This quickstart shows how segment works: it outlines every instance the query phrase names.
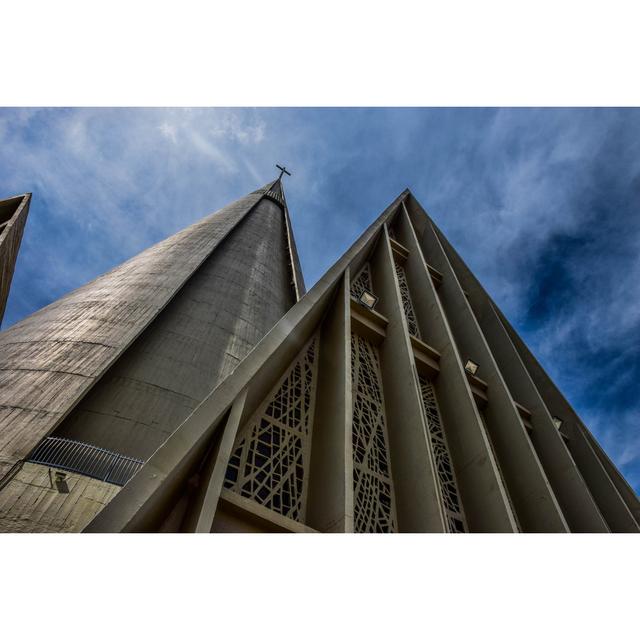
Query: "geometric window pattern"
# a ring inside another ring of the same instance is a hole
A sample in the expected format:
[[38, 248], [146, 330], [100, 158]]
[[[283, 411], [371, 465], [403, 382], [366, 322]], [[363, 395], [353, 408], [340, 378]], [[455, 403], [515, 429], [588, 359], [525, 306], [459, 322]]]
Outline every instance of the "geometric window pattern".
[[420, 334], [415, 313], [410, 296], [404, 268], [395, 263], [396, 272], [398, 279], [404, 311], [408, 326], [409, 333], [420, 340]]
[[357, 275], [352, 281], [350, 291], [351, 297], [359, 301], [361, 295], [366, 291], [373, 293], [371, 274], [370, 272], [369, 263], [366, 263]]
[[356, 533], [390, 533], [396, 530], [395, 508], [389, 460], [379, 360], [377, 348], [357, 334], [352, 333], [351, 337], [353, 429], [352, 433], [354, 473], [354, 529]]
[[450, 533], [462, 533], [466, 532], [465, 522], [446, 439], [437, 405], [435, 394], [432, 384], [425, 378], [419, 375], [418, 377], [430, 436], [431, 444], [435, 460], [436, 470], [441, 490], [443, 505], [448, 527]]
[[317, 360], [317, 338], [314, 337], [303, 350], [240, 433], [227, 468], [224, 486], [229, 489], [295, 521], [304, 522], [306, 502], [312, 423], [315, 399]]

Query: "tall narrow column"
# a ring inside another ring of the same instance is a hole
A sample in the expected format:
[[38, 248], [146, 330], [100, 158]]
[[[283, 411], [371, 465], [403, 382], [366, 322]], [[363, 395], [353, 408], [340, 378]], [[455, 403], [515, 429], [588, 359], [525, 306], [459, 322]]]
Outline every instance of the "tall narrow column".
[[404, 267], [412, 290], [420, 292], [413, 298], [422, 334], [427, 342], [440, 352], [440, 372], [434, 382], [465, 512], [470, 532], [514, 532], [517, 527], [475, 402], [464, 372], [455, 342], [407, 211], [403, 204], [402, 213], [397, 224], [398, 237], [410, 251]]
[[445, 528], [440, 493], [436, 478], [418, 384], [416, 371], [389, 240], [386, 224], [371, 262], [374, 281], [380, 297], [378, 308], [389, 321], [386, 331], [386, 337], [380, 346], [382, 373], [388, 421], [389, 446], [399, 530], [407, 532], [444, 532]]
[[488, 401], [485, 411], [487, 427], [493, 444], [521, 525], [524, 531], [566, 532], [568, 528], [516, 407], [498, 367], [473, 313], [466, 296], [431, 224], [426, 223], [420, 244], [428, 259], [444, 276], [439, 291], [445, 312], [463, 360], [471, 359], [480, 366], [479, 372], [488, 385]]
[[640, 524], [640, 510], [636, 496], [623, 477], [608, 459], [575, 412], [543, 370], [535, 358], [517, 335], [501, 312], [494, 305], [493, 310], [510, 342], [531, 379], [549, 414], [562, 422], [559, 432], [563, 437], [563, 446], [567, 447], [597, 506], [612, 531], [617, 532], [637, 531]]
[[193, 505], [193, 518], [194, 522], [192, 530], [198, 533], [207, 533], [211, 531], [227, 468], [240, 425], [246, 402], [246, 389], [236, 399], [232, 406], [218, 445], [212, 454], [207, 469], [207, 473], [203, 474], [201, 490], [195, 505]]
[[348, 267], [336, 288], [335, 296], [323, 323], [320, 336], [319, 376], [311, 453], [311, 467], [307, 516], [307, 525], [324, 532], [353, 532], [353, 470], [351, 388], [350, 313], [349, 291], [350, 273]]

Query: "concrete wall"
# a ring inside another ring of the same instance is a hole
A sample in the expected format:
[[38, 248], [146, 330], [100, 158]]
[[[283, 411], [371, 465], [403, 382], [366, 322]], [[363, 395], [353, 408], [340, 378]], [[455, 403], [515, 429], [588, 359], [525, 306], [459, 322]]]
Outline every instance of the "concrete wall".
[[119, 491], [121, 487], [81, 475], [65, 472], [64, 484], [59, 487], [56, 481], [56, 473], [60, 471], [46, 466], [30, 463], [24, 463], [8, 485], [0, 493], [0, 532], [79, 532]]

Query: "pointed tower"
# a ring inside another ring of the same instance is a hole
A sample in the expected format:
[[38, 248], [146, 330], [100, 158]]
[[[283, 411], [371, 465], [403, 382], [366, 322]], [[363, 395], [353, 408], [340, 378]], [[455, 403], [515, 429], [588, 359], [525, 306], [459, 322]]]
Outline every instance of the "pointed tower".
[[31, 193], [22, 195], [0, 201], [0, 323], [2, 322], [11, 283], [24, 229], [28, 215], [31, 198]]
[[79, 530], [104, 505], [221, 381], [228, 376], [271, 328], [305, 292], [281, 183], [278, 179], [149, 249], [0, 334], [0, 530], [37, 531]]
[[246, 532], [575, 532], [640, 531], [639, 500], [475, 278], [408, 190], [396, 199], [328, 272], [275, 326], [227, 378], [216, 387], [84, 530], [92, 532], [145, 531]]

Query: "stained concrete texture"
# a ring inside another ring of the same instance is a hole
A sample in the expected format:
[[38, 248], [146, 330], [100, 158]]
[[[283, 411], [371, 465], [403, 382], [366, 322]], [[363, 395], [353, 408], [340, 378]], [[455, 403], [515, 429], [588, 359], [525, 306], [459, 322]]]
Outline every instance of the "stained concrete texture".
[[264, 199], [231, 233], [137, 340], [87, 395], [56, 431], [55, 435], [85, 442], [141, 459], [148, 458], [219, 382], [224, 379], [295, 302], [286, 260], [287, 251], [283, 212], [274, 202]]
[[32, 463], [24, 463], [9, 483], [0, 492], [0, 532], [78, 532], [119, 492], [120, 487], [93, 478]]
[[[231, 232], [259, 202], [271, 185], [266, 185], [154, 246], [0, 333], [0, 478], [4, 475], [54, 429], [78, 402], [145, 330]], [[238, 320], [238, 345], [230, 345], [223, 337], [218, 345], [221, 360], [207, 365], [198, 357], [191, 365], [193, 372], [205, 366], [209, 383], [247, 349], [259, 330], [247, 322], [246, 314]], [[218, 283], [223, 299], [209, 307], [212, 321], [220, 326], [229, 326], [228, 307], [240, 312], [239, 301], [244, 299], [247, 310], [252, 304], [260, 306], [260, 296], [255, 288], [245, 297], [238, 294], [239, 277], [229, 255], [225, 268], [236, 279], [231, 291]], [[178, 324], [174, 329], [178, 338], [184, 334], [208, 342], [206, 327], [194, 327], [203, 314], [187, 311], [189, 295], [197, 297], [195, 290], [189, 287], [190, 293], [182, 297], [181, 311], [172, 311]], [[168, 402], [179, 415], [202, 390], [196, 382], [192, 386], [180, 375], [181, 381], [175, 385], [161, 383], [174, 398]], [[264, 254], [270, 246], [261, 243], [258, 247], [244, 246], [239, 252], [246, 250], [257, 260], [254, 272], [265, 282], [273, 278], [274, 286], [281, 281], [281, 266], [275, 274]], [[155, 372], [147, 378], [139, 373], [140, 360], [137, 356], [127, 392], [144, 382], [147, 394], [141, 406], [156, 403], [154, 416], [163, 413], [162, 400], [147, 395], [159, 379]], [[124, 418], [137, 420], [129, 408], [122, 409], [118, 399], [110, 410], [115, 424], [120, 411], [124, 411]], [[279, 238], [268, 241], [281, 247], [282, 225], [275, 221], [269, 229]], [[125, 438], [136, 452], [143, 452], [136, 432]], [[101, 415], [96, 415], [98, 441], [107, 433]], [[169, 418], [152, 427], [158, 433], [168, 429]], [[176, 355], [170, 346], [161, 358], [165, 363]], [[136, 353], [144, 352], [146, 336], [135, 347]], [[118, 436], [109, 441], [119, 440], [127, 430], [113, 427]], [[266, 323], [280, 316], [276, 312], [264, 316]], [[165, 336], [171, 330], [164, 320], [160, 323]], [[270, 255], [271, 262], [285, 261], [286, 257]], [[265, 218], [269, 219], [274, 209], [266, 206]], [[191, 324], [191, 329], [181, 329], [180, 322]], [[91, 441], [90, 428], [81, 436]], [[132, 395], [125, 395], [123, 402], [126, 407]], [[248, 228], [247, 238], [256, 236]], [[154, 445], [150, 443], [143, 451], [150, 451]], [[184, 367], [190, 357], [184, 353]], [[275, 305], [281, 304], [281, 299], [276, 296]], [[78, 429], [70, 423], [65, 428]]]

